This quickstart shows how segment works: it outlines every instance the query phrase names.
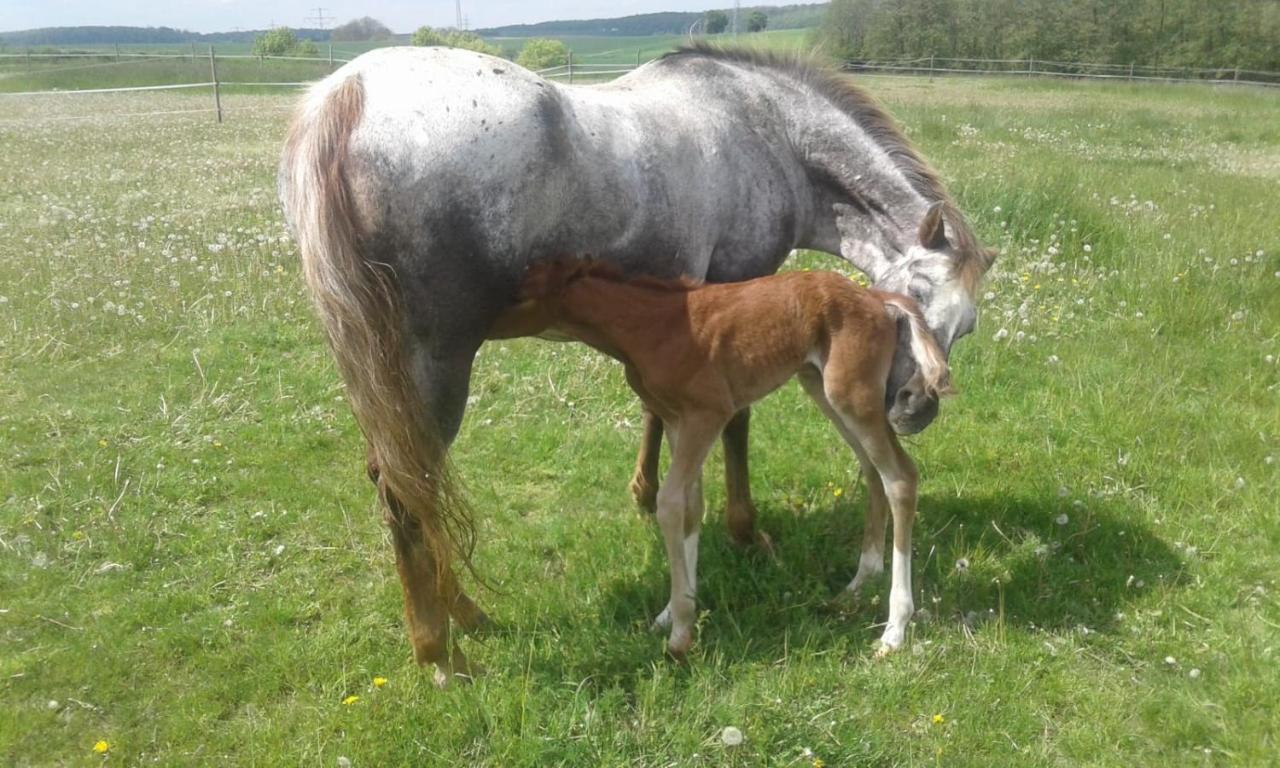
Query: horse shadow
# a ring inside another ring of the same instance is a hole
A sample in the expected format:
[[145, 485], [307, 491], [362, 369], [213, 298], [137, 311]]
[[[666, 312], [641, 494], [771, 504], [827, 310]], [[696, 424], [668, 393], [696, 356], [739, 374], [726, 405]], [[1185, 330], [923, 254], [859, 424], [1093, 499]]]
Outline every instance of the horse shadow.
[[[939, 625], [961, 624], [973, 631], [1115, 633], [1125, 610], [1147, 590], [1183, 580], [1183, 561], [1121, 496], [1078, 502], [1054, 497], [993, 495], [954, 497], [925, 495], [914, 530], [913, 593], [917, 610], [910, 642], [926, 641]], [[854, 604], [833, 601], [856, 571], [866, 501], [864, 493], [853, 499], [794, 505], [762, 504], [759, 523], [775, 538], [776, 556], [739, 549], [731, 542], [720, 514], [709, 515], [703, 527], [698, 570], [699, 628], [692, 661], [705, 656], [727, 664], [776, 661], [796, 648], [870, 655], [887, 619], [888, 575], [867, 585]], [[564, 635], [580, 630], [599, 637], [585, 654], [546, 653], [530, 658], [530, 672], [549, 681], [591, 678], [598, 684], [634, 685], [653, 664], [661, 661], [662, 640], [647, 631], [648, 622], [666, 604], [668, 576], [664, 551], [655, 524], [646, 569], [638, 579], [633, 571], [602, 586], [595, 614], [565, 611], [545, 617], [557, 623]]]

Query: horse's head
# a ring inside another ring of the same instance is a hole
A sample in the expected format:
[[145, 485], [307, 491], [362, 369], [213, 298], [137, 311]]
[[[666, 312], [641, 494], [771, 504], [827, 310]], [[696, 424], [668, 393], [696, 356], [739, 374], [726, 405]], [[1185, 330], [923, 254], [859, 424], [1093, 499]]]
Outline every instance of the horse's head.
[[[980, 278], [989, 268], [996, 255], [977, 241], [954, 208], [944, 203], [935, 203], [929, 208], [918, 229], [917, 241], [898, 259], [888, 263], [875, 276], [875, 288], [909, 295], [919, 304], [927, 324], [946, 356], [956, 340], [972, 332], [977, 318], [975, 295]], [[886, 391], [889, 422], [898, 434], [913, 434], [924, 429], [938, 413], [938, 400], [926, 387], [910, 352], [908, 331], [903, 328], [899, 338], [899, 352], [895, 357]], [[947, 224], [951, 224], [952, 237], [948, 237]], [[947, 222], [946, 215], [955, 216], [954, 220]]]

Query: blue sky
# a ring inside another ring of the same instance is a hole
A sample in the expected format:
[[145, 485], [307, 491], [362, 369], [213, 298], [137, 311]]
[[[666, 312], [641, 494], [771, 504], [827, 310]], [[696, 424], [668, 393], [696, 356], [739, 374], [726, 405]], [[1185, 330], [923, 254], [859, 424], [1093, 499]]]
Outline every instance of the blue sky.
[[[204, 32], [262, 28], [272, 25], [315, 26], [310, 20], [319, 5], [339, 23], [365, 14], [379, 19], [396, 32], [408, 32], [422, 25], [452, 26], [455, 19], [455, 0], [366, 0], [356, 3], [331, 0], [89, 0], [0, 0], [0, 32], [50, 26], [111, 25], [166, 26]], [[687, 11], [732, 6], [728, 0], [510, 0], [462, 0], [463, 11], [472, 28], [563, 19], [612, 17], [659, 11]]]

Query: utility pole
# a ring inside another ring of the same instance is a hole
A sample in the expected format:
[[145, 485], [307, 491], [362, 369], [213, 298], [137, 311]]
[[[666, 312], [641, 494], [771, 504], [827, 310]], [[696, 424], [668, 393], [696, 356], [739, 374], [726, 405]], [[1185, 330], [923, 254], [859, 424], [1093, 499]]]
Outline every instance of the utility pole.
[[735, 0], [732, 15], [732, 32], [735, 39], [738, 35], [739, 31], [739, 19], [741, 3], [740, 0]]
[[456, 28], [462, 31], [465, 27], [465, 22], [462, 10], [461, 0], [455, 0], [456, 18]]

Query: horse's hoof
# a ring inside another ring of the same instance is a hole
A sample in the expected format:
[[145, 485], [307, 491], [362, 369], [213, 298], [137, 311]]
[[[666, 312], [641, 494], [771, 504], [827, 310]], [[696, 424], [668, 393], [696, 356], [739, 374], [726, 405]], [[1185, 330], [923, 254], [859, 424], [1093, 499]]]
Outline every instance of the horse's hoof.
[[658, 489], [647, 482], [639, 474], [632, 479], [629, 488], [638, 509], [651, 515], [656, 513], [656, 499]]

